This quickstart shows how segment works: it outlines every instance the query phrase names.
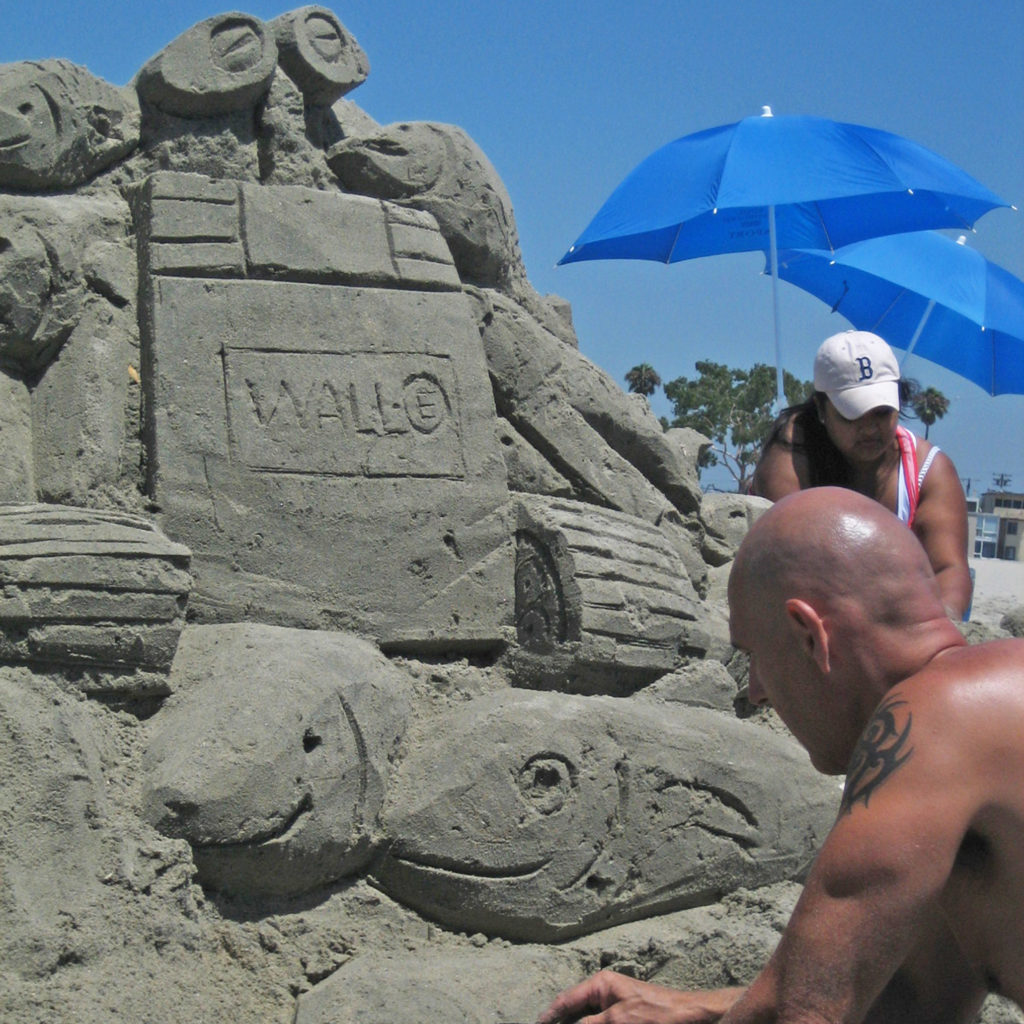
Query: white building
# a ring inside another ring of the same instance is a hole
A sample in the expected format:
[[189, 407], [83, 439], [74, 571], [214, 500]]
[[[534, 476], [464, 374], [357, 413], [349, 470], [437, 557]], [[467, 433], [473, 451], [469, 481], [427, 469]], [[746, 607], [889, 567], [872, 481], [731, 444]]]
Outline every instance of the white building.
[[968, 498], [968, 514], [969, 536], [973, 543], [970, 553], [977, 558], [994, 558], [1012, 561], [1024, 561], [1024, 554], [1021, 543], [1024, 539], [1024, 492], [987, 491], [978, 498]]

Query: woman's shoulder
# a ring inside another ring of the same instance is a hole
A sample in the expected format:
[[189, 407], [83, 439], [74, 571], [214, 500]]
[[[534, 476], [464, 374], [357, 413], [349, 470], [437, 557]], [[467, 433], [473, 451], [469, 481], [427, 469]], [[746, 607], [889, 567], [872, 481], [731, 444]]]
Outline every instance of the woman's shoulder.
[[956, 467], [951, 458], [937, 445], [918, 436], [917, 441], [917, 462], [920, 486], [920, 500], [923, 501], [930, 497], [942, 496], [959, 504], [964, 501], [962, 484]]
[[798, 414], [794, 413], [789, 415], [784, 414], [776, 424], [763, 450], [752, 479], [751, 493], [774, 501], [789, 493], [806, 488], [809, 484], [808, 460], [805, 445], [805, 433]]
[[900, 423], [897, 427], [897, 432], [902, 434], [901, 449], [908, 445], [914, 450], [914, 461], [919, 469], [925, 474], [922, 480], [922, 485], [934, 466], [940, 463], [946, 463], [951, 467], [953, 462], [944, 454], [939, 446], [928, 440], [916, 434]]
[[806, 436], [801, 410], [788, 410], [783, 412], [774, 427], [767, 443], [766, 448], [777, 444], [789, 447], [800, 446], [804, 444]]
[[923, 468], [927, 464], [929, 473], [932, 466], [942, 463], [952, 467], [952, 461], [943, 451], [940, 446], [900, 425], [898, 429], [902, 431], [916, 450], [916, 462], [918, 466]]
[[917, 452], [919, 460], [925, 456], [929, 450], [936, 446], [929, 441], [912, 431], [902, 423], [897, 423], [896, 431], [898, 435], [902, 435], [906, 440]]

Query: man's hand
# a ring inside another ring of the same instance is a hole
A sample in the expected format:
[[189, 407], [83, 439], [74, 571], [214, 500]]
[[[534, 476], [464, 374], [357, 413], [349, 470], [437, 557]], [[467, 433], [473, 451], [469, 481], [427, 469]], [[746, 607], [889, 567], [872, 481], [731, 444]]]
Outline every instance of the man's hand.
[[540, 1017], [537, 1024], [555, 1024], [560, 1021], [582, 1024], [709, 1024], [718, 1020], [733, 1004], [744, 991], [740, 988], [701, 992], [684, 992], [644, 982], [610, 971], [602, 971], [580, 984], [561, 993]]

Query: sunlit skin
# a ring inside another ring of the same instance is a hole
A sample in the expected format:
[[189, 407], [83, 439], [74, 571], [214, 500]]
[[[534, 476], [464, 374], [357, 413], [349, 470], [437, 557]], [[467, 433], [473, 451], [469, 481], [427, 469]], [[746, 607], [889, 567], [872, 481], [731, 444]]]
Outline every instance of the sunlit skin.
[[[972, 587], [967, 560], [968, 533], [965, 495], [953, 462], [941, 451], [932, 462], [920, 491], [918, 508], [911, 528], [926, 549], [949, 617], [959, 620], [970, 605]], [[899, 465], [900, 457], [896, 435], [898, 412], [883, 405], [854, 420], [845, 419], [827, 397], [821, 394], [816, 400], [819, 417], [833, 443], [845, 459], [850, 473], [850, 488], [873, 499], [893, 513], [897, 511]], [[752, 493], [776, 501], [790, 493], [811, 487], [808, 457], [799, 447], [804, 441], [800, 427], [791, 420], [783, 428], [780, 439], [785, 444], [774, 444], [765, 450], [753, 476]], [[918, 439], [918, 460], [922, 463], [933, 446], [926, 440]]]
[[686, 993], [605, 971], [560, 994], [540, 1017], [541, 1023], [647, 1024], [785, 1024], [966, 1024], [974, 1019], [987, 992], [999, 992], [1021, 1004], [1024, 993], [1024, 639], [969, 645], [947, 616], [927, 555], [910, 531], [874, 501], [844, 488], [812, 488], [782, 499], [758, 520], [737, 554], [729, 584], [731, 638], [751, 658], [750, 699], [773, 706], [822, 772], [846, 774], [842, 806], [773, 957], [749, 987]]

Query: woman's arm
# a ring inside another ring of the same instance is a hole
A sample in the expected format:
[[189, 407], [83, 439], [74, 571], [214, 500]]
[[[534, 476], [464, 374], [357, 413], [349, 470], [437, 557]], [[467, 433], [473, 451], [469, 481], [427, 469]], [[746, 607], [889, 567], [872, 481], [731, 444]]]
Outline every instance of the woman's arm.
[[926, 475], [920, 491], [919, 503], [912, 527], [925, 549], [937, 578], [943, 602], [950, 617], [960, 621], [971, 602], [972, 588], [967, 558], [968, 542], [967, 509], [964, 492], [954, 465], [944, 453], [939, 452], [935, 457]]
[[810, 487], [808, 460], [806, 454], [794, 441], [802, 442], [802, 435], [794, 440], [794, 432], [801, 433], [792, 420], [783, 425], [777, 437], [765, 447], [753, 474], [750, 493], [776, 502], [788, 494]]

